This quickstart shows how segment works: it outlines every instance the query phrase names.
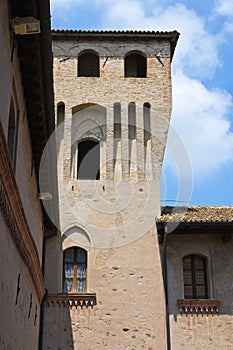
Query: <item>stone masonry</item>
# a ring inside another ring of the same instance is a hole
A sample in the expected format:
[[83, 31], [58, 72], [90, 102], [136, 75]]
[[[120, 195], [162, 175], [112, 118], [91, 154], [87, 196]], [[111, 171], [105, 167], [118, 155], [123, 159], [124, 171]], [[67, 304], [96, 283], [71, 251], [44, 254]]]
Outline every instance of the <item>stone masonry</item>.
[[[177, 32], [162, 33], [122, 32], [92, 32], [58, 31], [53, 33], [54, 74], [55, 101], [57, 112], [57, 125], [59, 184], [60, 227], [61, 237], [47, 240], [45, 281], [48, 292], [48, 300], [45, 308], [44, 341], [44, 349], [130, 349], [167, 349], [165, 299], [158, 241], [155, 222], [160, 213], [160, 175], [170, 118], [172, 101], [171, 82], [171, 62], [178, 36]], [[94, 293], [96, 297], [96, 304], [89, 305], [66, 302], [70, 298], [63, 292], [63, 255], [65, 250], [72, 247], [80, 247], [87, 251], [87, 273], [86, 298]], [[78, 179], [78, 155], [79, 143], [83, 140], [96, 140], [100, 146], [100, 178], [96, 180]], [[147, 73], [145, 78], [131, 77], [124, 78], [124, 58], [130, 52], [143, 54], [147, 62]], [[81, 52], [95, 52], [99, 58], [100, 76], [96, 77], [77, 76], [78, 62]], [[148, 126], [145, 122], [145, 114], [149, 115]], [[132, 107], [133, 117], [129, 116]]]

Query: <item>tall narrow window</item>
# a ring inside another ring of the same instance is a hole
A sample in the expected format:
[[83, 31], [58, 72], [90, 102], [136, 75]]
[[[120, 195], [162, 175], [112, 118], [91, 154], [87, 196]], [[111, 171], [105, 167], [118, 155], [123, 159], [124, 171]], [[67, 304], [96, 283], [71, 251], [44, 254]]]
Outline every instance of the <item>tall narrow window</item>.
[[183, 258], [183, 268], [184, 290], [184, 299], [208, 299], [207, 271], [207, 266], [205, 258], [198, 255], [188, 255]]
[[87, 52], [82, 54], [81, 54], [78, 59], [78, 76], [81, 77], [99, 77], [99, 58], [97, 54], [92, 52]]
[[64, 292], [70, 293], [85, 292], [86, 290], [86, 281], [87, 259], [87, 253], [85, 249], [79, 248], [68, 248], [64, 253]]
[[119, 165], [119, 158], [121, 158], [121, 146], [120, 142], [121, 138], [121, 104], [119, 103], [114, 103], [114, 170], [116, 167], [118, 163]]
[[16, 112], [14, 105], [13, 99], [11, 99], [10, 110], [9, 116], [8, 133], [8, 146], [10, 155], [12, 162], [13, 167], [15, 170], [16, 160], [17, 144], [18, 128], [19, 116], [19, 112]]
[[130, 140], [132, 140], [136, 139], [136, 104], [134, 102], [130, 102], [128, 106], [128, 130], [129, 136], [128, 136]]
[[78, 179], [88, 180], [99, 180], [100, 178], [100, 147], [99, 143], [93, 140], [84, 140], [79, 143], [78, 146]]
[[148, 140], [151, 138], [151, 115], [150, 104], [148, 103], [144, 103], [143, 108], [143, 113], [144, 131], [144, 145], [146, 148]]
[[125, 77], [146, 77], [147, 64], [147, 60], [146, 59], [142, 54], [137, 53], [133, 53], [128, 55], [125, 57]]
[[117, 140], [121, 138], [121, 104], [119, 103], [114, 103], [114, 139], [118, 139]]

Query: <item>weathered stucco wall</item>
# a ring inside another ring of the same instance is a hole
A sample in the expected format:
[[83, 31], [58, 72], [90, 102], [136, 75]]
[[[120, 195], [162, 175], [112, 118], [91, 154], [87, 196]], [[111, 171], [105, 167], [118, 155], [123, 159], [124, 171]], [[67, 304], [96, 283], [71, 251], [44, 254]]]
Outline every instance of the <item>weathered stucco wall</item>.
[[3, 350], [13, 350], [20, 349], [31, 350], [37, 348], [39, 332], [40, 308], [40, 303], [38, 299], [36, 291], [28, 271], [28, 267], [24, 263], [17, 250], [9, 232], [5, 224], [4, 219], [0, 213], [1, 240], [0, 249], [1, 262], [0, 267], [0, 297], [1, 301], [0, 324], [0, 348]]
[[[20, 349], [31, 350], [37, 348], [39, 331], [40, 303], [29, 269], [33, 267], [26, 265], [27, 255], [33, 252], [27, 252], [28, 247], [21, 238], [27, 230], [27, 237], [31, 234], [30, 243], [35, 248], [34, 253], [42, 261], [42, 247], [43, 233], [41, 208], [37, 194], [38, 190], [32, 158], [31, 143], [27, 119], [25, 101], [16, 42], [13, 49], [13, 37], [10, 33], [10, 26], [8, 1], [1, 1], [0, 6], [0, 38], [1, 58], [0, 73], [1, 77], [0, 90], [0, 119], [3, 132], [0, 137], [4, 139], [0, 146], [7, 144], [9, 121], [11, 100], [13, 101], [16, 119], [18, 119], [18, 125], [16, 121], [17, 146], [14, 170], [10, 172], [7, 166], [11, 167], [7, 148], [3, 149], [5, 164], [1, 163], [1, 215], [0, 219], [1, 235], [0, 254], [1, 258], [0, 273], [0, 297], [1, 301], [0, 314], [0, 346], [1, 350], [10, 349]], [[11, 213], [20, 202], [20, 211]], [[29, 226], [24, 232], [20, 231], [25, 224]], [[16, 190], [12, 185], [15, 173]], [[23, 225], [16, 227], [15, 218], [18, 213], [17, 224]], [[15, 193], [14, 198], [9, 194], [10, 190]], [[22, 246], [21, 253], [16, 247]], [[25, 260], [21, 259], [24, 253]], [[10, 188], [6, 187], [7, 181]], [[11, 177], [5, 174], [11, 174]]]
[[[215, 235], [207, 234], [169, 235], [167, 241], [167, 257], [169, 308], [171, 333], [171, 349], [196, 349], [200, 348], [205, 349], [232, 349], [233, 345], [232, 333], [233, 319], [233, 304], [232, 300], [233, 284], [232, 264], [233, 260], [232, 253], [233, 243], [232, 239], [226, 243], [221, 240], [221, 232]], [[184, 299], [182, 261], [182, 257], [189, 254], [200, 254], [206, 257], [208, 262], [207, 267], [207, 273], [209, 293], [210, 299], [220, 299], [220, 304], [219, 314], [209, 315], [180, 315], [177, 303], [177, 299]]]
[[1, 23], [2, 29], [0, 35], [0, 39], [1, 55], [3, 60], [0, 67], [1, 78], [0, 91], [0, 108], [1, 122], [5, 135], [6, 141], [8, 137], [8, 128], [11, 99], [13, 99], [17, 120], [17, 113], [19, 118], [17, 141], [17, 149], [15, 171], [15, 176], [29, 226], [41, 260], [42, 256], [42, 245], [43, 235], [41, 206], [38, 197], [38, 191], [32, 155], [30, 135], [28, 126], [27, 117], [22, 81], [17, 50], [17, 46], [15, 46], [12, 63], [11, 60], [11, 43], [8, 10], [7, 2], [1, 2]]

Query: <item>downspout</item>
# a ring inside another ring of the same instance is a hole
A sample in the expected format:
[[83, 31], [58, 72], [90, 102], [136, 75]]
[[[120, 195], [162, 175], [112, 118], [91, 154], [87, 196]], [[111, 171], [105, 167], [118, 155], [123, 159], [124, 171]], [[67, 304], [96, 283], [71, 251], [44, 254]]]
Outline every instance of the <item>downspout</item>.
[[[43, 338], [44, 320], [44, 304], [47, 298], [47, 288], [45, 291], [45, 294], [42, 300], [42, 302], [40, 308], [40, 318], [39, 335], [38, 350], [42, 350], [43, 342]], [[44, 236], [43, 241], [43, 246], [42, 263], [42, 272], [44, 278], [45, 260], [45, 249], [46, 245], [45, 242], [46, 238]]]
[[[40, 322], [39, 335], [38, 350], [43, 350], [43, 345], [44, 325], [44, 307], [47, 300], [48, 295], [48, 291], [49, 290], [45, 289], [45, 294], [42, 301], [40, 309]], [[42, 273], [44, 278], [45, 272], [45, 267], [46, 249], [46, 240], [57, 235], [57, 231], [55, 228], [52, 230], [46, 230], [46, 227], [44, 230], [43, 246], [42, 263]], [[45, 234], [46, 231], [50, 231], [50, 234]]]
[[166, 322], [167, 346], [167, 350], [171, 350], [171, 346], [170, 329], [169, 309], [168, 290], [167, 271], [167, 235], [168, 235], [165, 224], [164, 223], [160, 229], [159, 228], [160, 233], [160, 237], [159, 238], [161, 246], [161, 253], [162, 267], [164, 286], [165, 295], [166, 311]]

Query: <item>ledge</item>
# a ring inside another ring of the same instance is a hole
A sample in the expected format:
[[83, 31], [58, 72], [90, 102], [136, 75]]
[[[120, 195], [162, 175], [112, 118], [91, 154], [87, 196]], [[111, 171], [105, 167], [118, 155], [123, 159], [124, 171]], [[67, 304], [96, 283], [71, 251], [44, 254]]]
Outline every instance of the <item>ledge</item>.
[[65, 306], [69, 306], [71, 309], [74, 305], [76, 308], [80, 306], [81, 308], [84, 307], [88, 308], [89, 307], [93, 308], [94, 305], [96, 305], [96, 293], [70, 293], [72, 294], [64, 293], [61, 293], [57, 294], [48, 294], [48, 296], [45, 302], [45, 305], [49, 307], [52, 306], [60, 306], [58, 307]]
[[178, 299], [177, 302], [178, 307], [181, 314], [199, 314], [204, 315], [204, 314], [208, 315], [212, 315], [220, 313], [219, 312], [220, 300], [206, 299]]

